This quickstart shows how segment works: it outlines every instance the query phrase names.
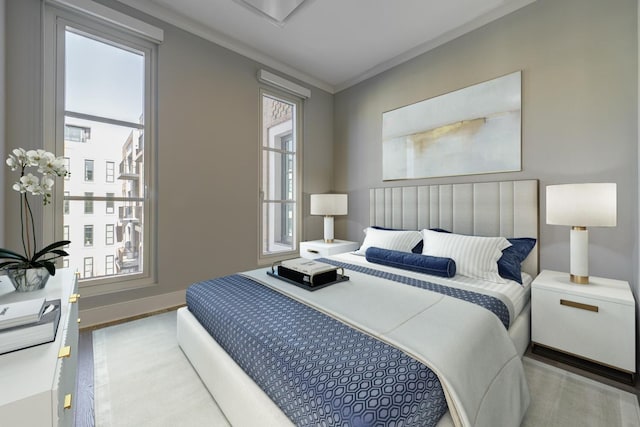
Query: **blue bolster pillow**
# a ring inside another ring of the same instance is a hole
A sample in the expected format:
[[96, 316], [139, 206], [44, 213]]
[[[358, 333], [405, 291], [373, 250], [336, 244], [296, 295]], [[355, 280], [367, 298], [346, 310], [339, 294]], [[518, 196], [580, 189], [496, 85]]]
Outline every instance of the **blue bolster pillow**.
[[455, 276], [456, 272], [456, 266], [455, 261], [449, 258], [437, 257], [399, 251], [384, 249], [376, 247], [371, 247], [366, 250], [365, 256], [367, 261], [392, 267], [399, 268], [416, 272], [449, 278]]

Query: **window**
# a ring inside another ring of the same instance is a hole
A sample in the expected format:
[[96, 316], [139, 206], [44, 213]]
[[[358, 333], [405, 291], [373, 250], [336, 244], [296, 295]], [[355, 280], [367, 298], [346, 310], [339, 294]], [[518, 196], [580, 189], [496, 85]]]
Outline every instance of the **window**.
[[64, 157], [64, 161], [65, 167], [68, 172], [64, 179], [67, 180], [69, 180], [71, 176], [71, 169], [70, 158], [68, 157]]
[[83, 271], [84, 273], [83, 278], [88, 278], [93, 277], [93, 257], [85, 257], [84, 260], [84, 267]]
[[68, 196], [70, 196], [70, 192], [66, 191], [64, 193], [65, 200], [64, 198], [64, 206], [63, 210], [65, 215], [68, 215], [70, 212], [70, 208], [69, 203]]
[[[69, 236], [70, 234], [69, 226], [68, 225], [64, 225], [66, 226], [63, 226], [63, 240], [70, 240]], [[68, 248], [69, 246], [70, 245], [65, 245], [64, 248]]]
[[114, 214], [115, 210], [115, 204], [114, 200], [115, 196], [115, 193], [111, 193], [107, 192], [106, 195], [107, 199], [105, 205], [106, 203], [106, 214]]
[[114, 255], [106, 255], [105, 258], [105, 274], [108, 275], [113, 275], [114, 273]]
[[109, 183], [114, 183], [114, 179], [115, 163], [111, 161], [106, 161], [106, 182]]
[[266, 259], [281, 255], [289, 255], [296, 251], [299, 222], [299, 190], [298, 186], [299, 166], [299, 128], [301, 99], [289, 99], [263, 90], [261, 122], [262, 133], [261, 208], [261, 258]]
[[93, 237], [94, 226], [92, 225], [85, 225], [84, 228], [84, 246], [87, 247], [91, 247], [93, 246], [94, 236]]
[[65, 134], [64, 136], [65, 140], [77, 142], [86, 142], [90, 137], [90, 128], [80, 126], [76, 126], [68, 124], [65, 127]]
[[92, 182], [94, 179], [94, 161], [85, 159], [84, 162], [84, 180], [87, 182]]
[[93, 192], [85, 192], [84, 195], [85, 199], [84, 200], [84, 214], [93, 214]]
[[[162, 41], [162, 30], [114, 10], [84, 2], [78, 11], [71, 12], [45, 1], [44, 32], [44, 98], [45, 144], [70, 161], [77, 168], [59, 191], [59, 196], [71, 203], [70, 215], [63, 215], [62, 203], [54, 211], [56, 216], [46, 223], [60, 227], [50, 231], [54, 239], [61, 234], [63, 225], [70, 225], [72, 234], [78, 242], [69, 253], [70, 268], [82, 271], [85, 260], [91, 256], [91, 272], [80, 279], [79, 286], [86, 289], [85, 295], [105, 294], [133, 287], [149, 286], [155, 282], [153, 261], [155, 256], [155, 201], [148, 196], [155, 194], [155, 108], [157, 44], [149, 40]], [[109, 255], [113, 256], [113, 272], [108, 274], [102, 263]], [[92, 225], [93, 229], [85, 229], [84, 241], [80, 241], [82, 223]], [[104, 238], [100, 233], [108, 229]], [[144, 34], [144, 39], [134, 34]]]
[[105, 230], [105, 245], [113, 245], [114, 243], [114, 224], [107, 224]]

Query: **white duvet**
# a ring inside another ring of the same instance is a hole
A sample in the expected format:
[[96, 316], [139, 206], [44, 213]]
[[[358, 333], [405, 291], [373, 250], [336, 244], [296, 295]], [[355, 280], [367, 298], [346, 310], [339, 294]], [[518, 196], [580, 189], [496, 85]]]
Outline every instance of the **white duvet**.
[[[521, 360], [504, 326], [494, 314], [474, 304], [434, 292], [347, 270], [348, 280], [311, 293], [266, 275], [266, 269], [257, 269], [243, 274], [381, 340], [397, 347], [428, 366], [438, 375], [446, 395], [450, 413], [456, 426], [499, 427], [519, 426], [529, 403], [529, 393]], [[402, 270], [370, 264], [362, 257], [349, 254], [343, 254], [332, 257], [344, 262], [382, 269], [403, 275], [416, 274]], [[424, 280], [442, 282], [431, 276], [421, 275]], [[494, 296], [496, 289], [490, 289], [485, 291]]]

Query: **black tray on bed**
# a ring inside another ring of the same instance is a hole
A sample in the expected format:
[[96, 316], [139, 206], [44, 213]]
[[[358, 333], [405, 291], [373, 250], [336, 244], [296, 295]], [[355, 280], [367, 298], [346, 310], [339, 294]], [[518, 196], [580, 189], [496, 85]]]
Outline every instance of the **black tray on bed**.
[[349, 277], [344, 275], [338, 275], [337, 280], [320, 285], [314, 286], [310, 286], [306, 284], [302, 283], [280, 276], [274, 271], [267, 271], [267, 275], [271, 276], [291, 284], [309, 291], [315, 291], [326, 287], [334, 284], [349, 280]]

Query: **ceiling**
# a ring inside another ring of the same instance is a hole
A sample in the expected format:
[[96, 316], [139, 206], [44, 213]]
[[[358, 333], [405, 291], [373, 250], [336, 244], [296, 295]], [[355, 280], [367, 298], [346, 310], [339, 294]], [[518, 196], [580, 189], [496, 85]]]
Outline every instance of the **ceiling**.
[[262, 63], [276, 70], [332, 93], [339, 91], [403, 62], [522, 7], [536, 0], [306, 0], [281, 23], [266, 17], [238, 0], [118, 0], [124, 3]]

